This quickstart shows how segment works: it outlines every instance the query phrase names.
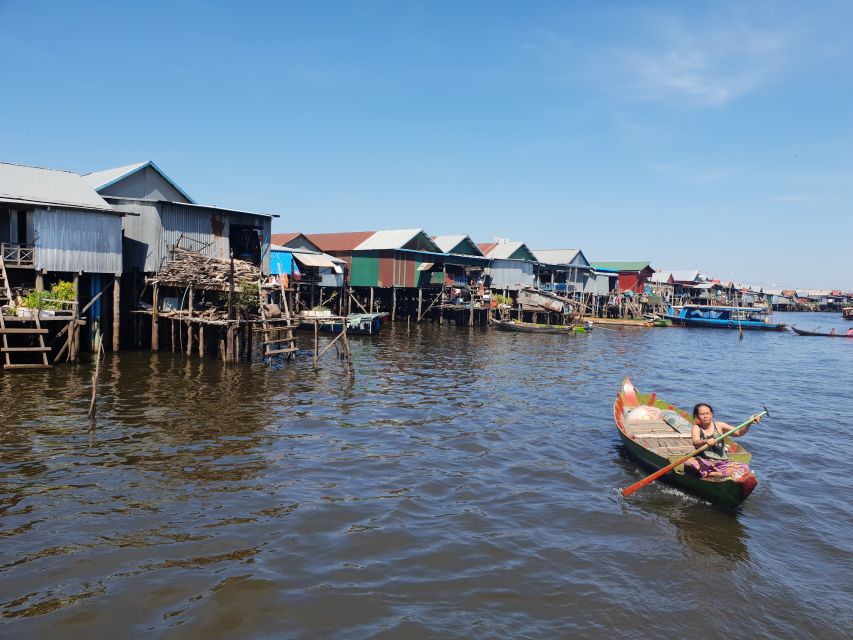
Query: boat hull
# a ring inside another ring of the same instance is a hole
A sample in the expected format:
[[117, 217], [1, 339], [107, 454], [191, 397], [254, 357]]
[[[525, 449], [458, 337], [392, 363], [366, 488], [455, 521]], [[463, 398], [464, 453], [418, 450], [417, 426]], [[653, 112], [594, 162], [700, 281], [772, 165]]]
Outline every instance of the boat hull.
[[674, 315], [667, 315], [666, 318], [671, 321], [673, 325], [691, 327], [729, 329], [737, 330], [782, 331], [786, 330], [786, 325], [779, 323], [769, 323], [753, 321], [721, 320], [697, 318], [685, 318]]
[[492, 322], [499, 330], [508, 331], [547, 334], [565, 334], [584, 333], [590, 329], [588, 327], [571, 325], [543, 325], [513, 321], [508, 321], [496, 320]]
[[[731, 478], [703, 478], [686, 473], [682, 463], [660, 479], [691, 494], [723, 507], [734, 508], [741, 504], [752, 492], [757, 485], [757, 477], [751, 472], [736, 480]], [[650, 470], [658, 470], [672, 463], [681, 456], [667, 456], [644, 446], [630, 435], [624, 425], [624, 408], [648, 404], [663, 410], [673, 410], [685, 417], [689, 417], [686, 412], [655, 398], [654, 393], [649, 396], [636, 394], [630, 382], [627, 378], [614, 404], [614, 416], [622, 443], [628, 456]], [[738, 453], [731, 456], [735, 460], [749, 462], [751, 456], [738, 446]]]
[[853, 334], [841, 333], [831, 334], [833, 333], [819, 332], [809, 331], [800, 329], [792, 325], [791, 330], [798, 335], [804, 336], [825, 337], [849, 338], [853, 338]]

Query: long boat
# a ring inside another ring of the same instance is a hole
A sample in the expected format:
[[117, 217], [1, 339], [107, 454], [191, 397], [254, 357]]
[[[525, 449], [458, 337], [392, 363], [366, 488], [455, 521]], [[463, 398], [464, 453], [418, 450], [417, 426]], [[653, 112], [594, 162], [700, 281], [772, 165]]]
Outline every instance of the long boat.
[[827, 332], [809, 331], [805, 330], [792, 326], [791, 328], [797, 335], [806, 336], [836, 337], [853, 338], [853, 329], [849, 330], [845, 333], [835, 333]]
[[[691, 438], [692, 422], [688, 413], [656, 397], [656, 393], [640, 394], [626, 376], [614, 403], [613, 410], [620, 437], [627, 453], [642, 464], [652, 470], [659, 470], [695, 450]], [[732, 508], [737, 506], [747, 498], [757, 485], [757, 479], [751, 471], [735, 479], [728, 477], [702, 477], [686, 472], [682, 464], [663, 476], [662, 480], [721, 506]], [[752, 455], [727, 437], [728, 459], [748, 465]]]
[[499, 330], [520, 332], [550, 334], [562, 334], [585, 333], [592, 329], [591, 325], [552, 325], [523, 322], [515, 320], [501, 320], [497, 319], [492, 321]]
[[842, 310], [842, 315], [843, 319], [849, 320], [853, 320], [853, 306], [849, 307], [844, 307]]
[[[366, 335], [378, 334], [385, 323], [386, 318], [391, 316], [386, 312], [380, 313], [352, 313], [346, 316], [347, 330], [347, 334]], [[340, 333], [342, 329], [342, 320], [338, 319], [336, 320], [320, 321], [318, 327], [320, 332], [329, 333]], [[313, 329], [314, 324], [310, 321], [301, 321], [299, 325], [300, 329]]]
[[732, 307], [708, 305], [684, 305], [670, 307], [665, 317], [675, 325], [690, 327], [702, 327], [732, 329], [774, 331], [783, 331], [787, 328], [785, 324], [772, 322], [770, 318], [770, 311], [764, 308], [742, 307]]

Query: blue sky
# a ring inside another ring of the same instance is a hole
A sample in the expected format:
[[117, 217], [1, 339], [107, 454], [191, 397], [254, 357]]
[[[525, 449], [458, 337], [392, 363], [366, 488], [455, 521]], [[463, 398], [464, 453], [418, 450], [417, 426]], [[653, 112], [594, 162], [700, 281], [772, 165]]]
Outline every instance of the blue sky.
[[86, 172], [152, 159], [200, 203], [280, 214], [273, 231], [318, 232], [420, 227], [434, 235], [466, 233], [479, 243], [501, 237], [524, 241], [532, 248], [581, 248], [590, 260], [648, 260], [658, 269], [700, 269], [713, 276], [768, 286], [853, 289], [851, 205], [853, 201], [853, 4], [846, 2], [543, 2], [209, 2], [191, 1], [116, 3], [0, 0], [0, 67], [5, 84], [0, 107], [0, 160]]

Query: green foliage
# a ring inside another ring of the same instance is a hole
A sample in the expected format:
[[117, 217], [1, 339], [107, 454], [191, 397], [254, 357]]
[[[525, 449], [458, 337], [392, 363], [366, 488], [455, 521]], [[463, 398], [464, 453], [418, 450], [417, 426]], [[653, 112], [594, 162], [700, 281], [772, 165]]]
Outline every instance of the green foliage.
[[494, 294], [493, 297], [498, 304], [513, 305], [512, 297], [506, 296], [499, 294]]
[[25, 299], [25, 307], [32, 309], [59, 309], [63, 308], [61, 301], [69, 302], [76, 300], [76, 292], [73, 282], [60, 281], [51, 287], [51, 291], [31, 291]]
[[[251, 313], [257, 313], [259, 310], [259, 293], [258, 284], [250, 281], [242, 281], [236, 284], [242, 289], [239, 293], [235, 291], [234, 302], [234, 307], [238, 310], [242, 308], [246, 309]], [[227, 291], [219, 293], [220, 303], [227, 308], [229, 295]]]

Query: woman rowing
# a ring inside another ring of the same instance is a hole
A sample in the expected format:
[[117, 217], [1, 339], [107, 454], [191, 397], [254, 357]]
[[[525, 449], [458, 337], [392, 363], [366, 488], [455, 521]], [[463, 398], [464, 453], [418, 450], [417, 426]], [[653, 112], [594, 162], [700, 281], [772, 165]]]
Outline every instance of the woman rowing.
[[[729, 459], [726, 445], [717, 439], [722, 434], [735, 428], [727, 423], [715, 421], [712, 407], [706, 403], [695, 404], [693, 411], [695, 421], [691, 431], [692, 445], [697, 449], [709, 445], [703, 452], [685, 463], [685, 470], [695, 473], [702, 477], [731, 477], [735, 479], [750, 471], [746, 464], [733, 461]], [[729, 435], [736, 437], [741, 437], [747, 433], [752, 423], [760, 423], [760, 415], [753, 415], [750, 423]]]

